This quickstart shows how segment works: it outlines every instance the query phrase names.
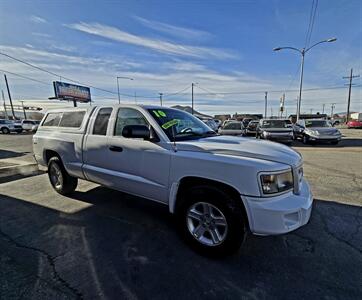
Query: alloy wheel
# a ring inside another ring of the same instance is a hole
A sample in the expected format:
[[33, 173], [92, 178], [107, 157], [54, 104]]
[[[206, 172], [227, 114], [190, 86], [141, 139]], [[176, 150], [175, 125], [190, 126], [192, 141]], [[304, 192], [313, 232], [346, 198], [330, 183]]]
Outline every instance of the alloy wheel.
[[228, 226], [226, 218], [222, 212], [215, 206], [209, 203], [203, 202], [197, 202], [190, 207], [187, 211], [186, 217], [187, 225], [188, 229], [190, 233], [196, 240], [202, 244], [209, 246], [216, 246], [221, 244], [226, 238], [228, 230]]

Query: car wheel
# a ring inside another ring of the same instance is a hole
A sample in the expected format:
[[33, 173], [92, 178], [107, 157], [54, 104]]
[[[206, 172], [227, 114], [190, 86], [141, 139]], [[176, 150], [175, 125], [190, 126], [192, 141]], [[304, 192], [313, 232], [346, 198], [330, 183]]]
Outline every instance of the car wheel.
[[303, 143], [304, 144], [309, 144], [309, 137], [307, 135], [303, 135], [303, 141], [302, 139]]
[[48, 176], [51, 184], [55, 191], [59, 193], [59, 194], [66, 195], [71, 193], [75, 191], [76, 188], [78, 183], [78, 179], [69, 175], [65, 169], [59, 157], [53, 157], [49, 160], [48, 165]]
[[332, 145], [336, 145], [340, 142], [338, 141], [332, 141], [331, 143]]
[[2, 133], [5, 134], [10, 134], [10, 130], [7, 128], [5, 127], [1, 129]]
[[177, 211], [177, 216], [179, 228], [182, 235], [186, 242], [195, 250], [203, 255], [212, 256], [223, 256], [232, 254], [238, 250], [246, 237], [246, 221], [242, 209], [232, 197], [220, 189], [208, 186], [197, 186], [185, 191], [180, 199], [182, 204]]

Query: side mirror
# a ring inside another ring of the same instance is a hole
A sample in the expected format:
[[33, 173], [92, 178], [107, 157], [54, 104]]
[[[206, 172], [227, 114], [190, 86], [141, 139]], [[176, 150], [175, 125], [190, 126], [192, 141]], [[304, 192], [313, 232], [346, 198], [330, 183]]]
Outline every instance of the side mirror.
[[149, 141], [151, 133], [149, 128], [145, 125], [125, 125], [122, 131], [122, 136], [126, 138], [142, 138]]

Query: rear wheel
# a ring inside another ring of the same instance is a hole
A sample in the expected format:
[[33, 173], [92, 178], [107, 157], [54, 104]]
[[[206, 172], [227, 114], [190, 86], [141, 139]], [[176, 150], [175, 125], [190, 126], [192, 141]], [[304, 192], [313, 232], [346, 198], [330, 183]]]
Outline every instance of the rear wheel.
[[242, 212], [241, 204], [238, 205], [234, 199], [222, 190], [208, 186], [197, 186], [191, 188], [184, 192], [181, 198], [181, 204], [177, 211], [177, 215], [178, 223], [182, 236], [191, 247], [202, 254], [212, 256], [224, 256], [236, 252], [240, 247], [246, 236], [246, 221]]
[[63, 195], [69, 194], [75, 191], [76, 187], [77, 187], [78, 179], [69, 175], [65, 169], [59, 157], [53, 157], [49, 160], [48, 165], [48, 176], [51, 184], [55, 191]]
[[10, 132], [10, 131], [7, 127], [3, 127], [1, 130], [3, 134], [9, 134]]

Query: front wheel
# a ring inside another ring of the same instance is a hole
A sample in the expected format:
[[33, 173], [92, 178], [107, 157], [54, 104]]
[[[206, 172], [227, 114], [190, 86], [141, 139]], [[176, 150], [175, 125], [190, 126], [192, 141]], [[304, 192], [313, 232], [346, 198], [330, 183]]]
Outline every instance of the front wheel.
[[71, 193], [75, 191], [76, 188], [78, 183], [78, 179], [69, 175], [65, 169], [59, 157], [53, 157], [49, 160], [48, 165], [48, 176], [51, 184], [55, 191], [59, 193], [59, 194], [66, 195]]
[[5, 127], [1, 129], [2, 133], [5, 134], [10, 134], [10, 130], [7, 128]]
[[178, 224], [182, 235], [188, 244], [194, 249], [204, 255], [213, 256], [223, 256], [231, 254], [237, 251], [240, 247], [246, 236], [246, 221], [239, 203], [225, 192], [216, 188], [207, 186], [197, 186], [190, 189], [183, 193], [181, 205], [177, 212]]

